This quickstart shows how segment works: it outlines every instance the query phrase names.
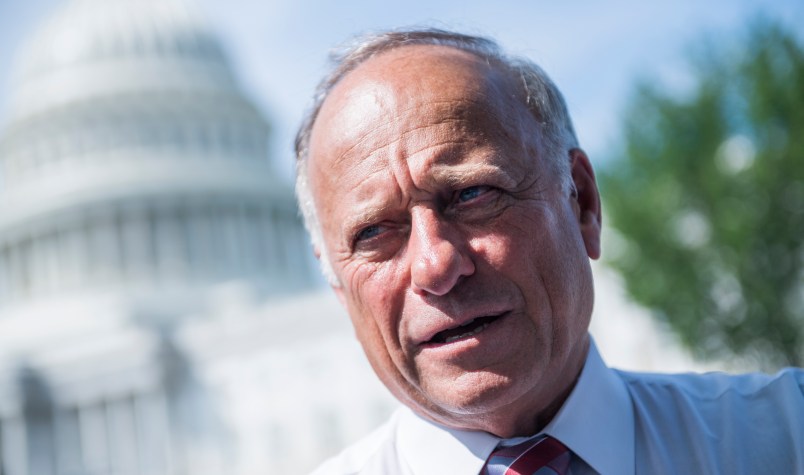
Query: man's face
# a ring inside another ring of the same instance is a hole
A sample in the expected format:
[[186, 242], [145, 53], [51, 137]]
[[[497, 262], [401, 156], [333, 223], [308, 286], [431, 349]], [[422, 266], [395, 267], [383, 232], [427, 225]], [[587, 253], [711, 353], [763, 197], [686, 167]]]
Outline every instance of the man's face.
[[314, 127], [310, 145], [309, 176], [328, 257], [341, 285], [334, 289], [350, 313], [359, 340], [379, 377], [402, 402], [434, 421], [454, 427], [485, 430], [504, 437], [537, 430], [545, 413], [571, 389], [585, 359], [593, 294], [588, 256], [598, 257], [599, 205], [592, 171], [583, 152], [576, 150], [561, 159], [570, 160], [578, 194], [565, 190], [543, 154], [537, 124], [524, 105], [515, 81], [475, 56], [449, 47], [409, 46], [395, 49], [368, 60], [341, 80], [324, 103]]

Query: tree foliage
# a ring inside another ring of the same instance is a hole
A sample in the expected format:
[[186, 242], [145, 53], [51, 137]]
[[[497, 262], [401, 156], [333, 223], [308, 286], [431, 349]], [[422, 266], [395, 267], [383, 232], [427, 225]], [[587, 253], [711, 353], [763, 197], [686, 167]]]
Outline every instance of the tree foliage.
[[670, 326], [691, 349], [703, 357], [743, 356], [757, 359], [765, 368], [804, 363], [804, 49], [794, 34], [767, 20], [753, 24], [737, 43], [699, 48], [692, 64], [696, 85], [686, 95], [670, 94], [647, 82], [640, 85], [626, 112], [622, 154], [603, 168], [600, 179], [607, 218], [615, 230], [607, 261], [623, 276], [629, 294]]

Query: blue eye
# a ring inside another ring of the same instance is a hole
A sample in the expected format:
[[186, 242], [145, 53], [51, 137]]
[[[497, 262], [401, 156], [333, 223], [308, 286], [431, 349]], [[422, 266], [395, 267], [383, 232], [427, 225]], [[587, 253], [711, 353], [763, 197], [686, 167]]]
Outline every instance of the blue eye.
[[460, 191], [458, 195], [458, 201], [463, 202], [471, 200], [481, 195], [485, 192], [489, 190], [489, 186], [474, 186], [466, 188]]
[[372, 238], [378, 235], [381, 231], [380, 226], [376, 225], [371, 225], [361, 230], [357, 235], [355, 240], [356, 242]]

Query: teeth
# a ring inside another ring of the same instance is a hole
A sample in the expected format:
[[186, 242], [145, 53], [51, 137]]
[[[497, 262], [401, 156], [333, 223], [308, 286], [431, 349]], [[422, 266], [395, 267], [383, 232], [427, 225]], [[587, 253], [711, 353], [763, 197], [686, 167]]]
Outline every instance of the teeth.
[[484, 323], [475, 329], [466, 333], [449, 337], [444, 340], [445, 343], [449, 343], [453, 341], [477, 334], [481, 332], [491, 324], [489, 323]]

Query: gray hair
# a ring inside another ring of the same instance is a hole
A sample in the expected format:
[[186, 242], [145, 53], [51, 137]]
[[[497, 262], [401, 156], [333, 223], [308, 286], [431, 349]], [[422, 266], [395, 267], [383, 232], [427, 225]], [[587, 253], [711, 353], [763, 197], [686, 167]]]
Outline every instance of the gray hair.
[[340, 80], [370, 58], [399, 47], [414, 45], [435, 45], [446, 46], [472, 53], [507, 72], [522, 83], [526, 107], [537, 120], [544, 143], [544, 150], [550, 165], [557, 173], [564, 188], [568, 190], [572, 187], [568, 151], [579, 146], [563, 95], [543, 70], [534, 63], [524, 58], [506, 56], [495, 42], [487, 38], [462, 34], [438, 29], [406, 29], [387, 31], [359, 37], [330, 53], [331, 71], [318, 85], [314, 93], [312, 105], [303, 119], [295, 139], [296, 165], [296, 194], [306, 227], [310, 234], [313, 246], [320, 252], [319, 260], [323, 274], [332, 285], [340, 285], [327, 254], [309, 183], [308, 161], [311, 132], [321, 108], [328, 95]]

